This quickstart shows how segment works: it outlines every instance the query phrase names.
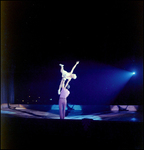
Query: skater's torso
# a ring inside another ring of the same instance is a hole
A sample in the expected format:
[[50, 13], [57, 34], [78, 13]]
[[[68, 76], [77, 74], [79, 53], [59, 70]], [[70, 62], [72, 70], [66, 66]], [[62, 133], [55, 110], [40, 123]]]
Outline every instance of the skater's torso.
[[60, 95], [60, 98], [65, 98], [66, 99], [70, 93], [69, 90], [65, 89], [67, 88], [62, 88]]

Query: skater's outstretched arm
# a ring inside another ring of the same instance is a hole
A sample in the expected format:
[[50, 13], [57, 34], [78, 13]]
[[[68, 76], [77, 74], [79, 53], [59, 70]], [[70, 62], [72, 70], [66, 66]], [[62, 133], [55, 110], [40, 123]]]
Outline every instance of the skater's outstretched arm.
[[64, 80], [62, 78], [62, 88], [64, 88]]
[[72, 74], [77, 65], [78, 63], [79, 65], [79, 61], [77, 61], [75, 65], [73, 67], [70, 73]]
[[61, 82], [59, 86], [58, 93], [60, 96], [60, 92], [61, 88], [64, 88], [64, 84], [65, 80], [62, 78]]

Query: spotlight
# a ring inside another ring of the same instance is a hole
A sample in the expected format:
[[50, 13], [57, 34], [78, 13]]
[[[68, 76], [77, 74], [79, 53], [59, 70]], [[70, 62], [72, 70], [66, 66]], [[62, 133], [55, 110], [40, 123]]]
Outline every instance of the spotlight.
[[135, 72], [131, 73], [134, 75], [135, 75]]

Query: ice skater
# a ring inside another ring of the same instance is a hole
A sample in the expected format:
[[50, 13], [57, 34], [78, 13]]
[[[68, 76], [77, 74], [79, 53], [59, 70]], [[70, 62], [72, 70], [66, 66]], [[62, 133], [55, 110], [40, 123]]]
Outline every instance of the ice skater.
[[65, 86], [66, 88], [67, 86], [71, 80], [72, 79], [76, 79], [77, 78], [76, 74], [73, 74], [74, 69], [76, 68], [77, 64], [79, 64], [79, 61], [77, 61], [75, 65], [73, 67], [71, 71], [72, 72], [68, 72], [64, 70], [64, 65], [63, 64], [59, 64], [61, 67], [60, 71], [62, 74], [62, 78], [61, 82], [59, 86], [58, 93], [60, 96], [60, 91], [62, 87], [62, 84], [65, 84], [65, 81], [68, 80]]
[[65, 117], [65, 111], [67, 104], [67, 97], [69, 96], [70, 92], [69, 90], [68, 90], [70, 86], [69, 85], [65, 86], [64, 85], [64, 79], [62, 82], [62, 89], [60, 93], [59, 101], [59, 105], [60, 119], [64, 119]]

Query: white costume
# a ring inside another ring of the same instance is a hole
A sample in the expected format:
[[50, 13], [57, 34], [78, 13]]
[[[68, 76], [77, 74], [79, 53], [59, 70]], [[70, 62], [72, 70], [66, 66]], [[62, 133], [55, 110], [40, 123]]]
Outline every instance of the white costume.
[[[71, 72], [68, 72], [63, 69], [64, 64], [63, 66], [63, 64], [58, 64], [62, 67], [61, 68], [62, 77], [61, 84], [63, 79], [64, 83], [68, 78], [68, 81], [66, 85], [69, 83], [72, 78], [75, 79], [77, 78], [76, 74], [73, 74], [73, 70], [74, 70], [77, 64], [79, 64], [79, 62], [78, 60], [72, 69]], [[58, 94], [60, 95], [61, 85], [60, 83], [60, 86], [58, 90]]]
[[71, 77], [69, 77], [70, 75], [71, 74], [66, 71], [64, 69], [62, 72], [62, 77], [64, 80], [69, 79], [71, 79]]

